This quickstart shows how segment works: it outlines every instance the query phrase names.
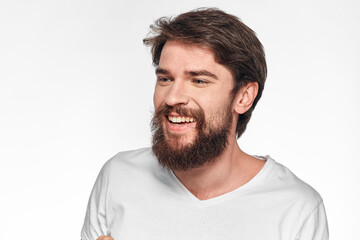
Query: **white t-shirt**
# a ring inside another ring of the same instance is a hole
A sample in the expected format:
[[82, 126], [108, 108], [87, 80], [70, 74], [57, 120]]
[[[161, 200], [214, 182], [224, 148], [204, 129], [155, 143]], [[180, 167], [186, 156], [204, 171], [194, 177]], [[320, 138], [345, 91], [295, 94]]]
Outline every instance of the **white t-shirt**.
[[189, 240], [193, 239], [200, 240], [238, 239], [245, 240], [328, 240], [328, 235], [327, 221], [322, 199], [314, 189], [302, 181], [286, 168], [269, 157], [259, 157], [266, 162], [262, 170], [249, 182], [233, 191], [208, 200], [199, 200], [180, 182], [172, 172], [161, 167], [149, 147], [138, 150], [123, 152], [116, 155], [103, 166], [97, 179], [91, 194], [81, 235], [82, 240], [95, 240], [101, 235], [110, 235], [116, 240]]

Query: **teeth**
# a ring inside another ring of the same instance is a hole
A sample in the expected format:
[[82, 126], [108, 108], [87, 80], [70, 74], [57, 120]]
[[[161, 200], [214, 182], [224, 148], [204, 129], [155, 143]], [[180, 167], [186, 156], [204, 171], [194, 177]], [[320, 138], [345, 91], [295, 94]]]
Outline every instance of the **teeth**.
[[167, 116], [170, 121], [174, 123], [180, 123], [189, 122], [193, 122], [195, 121], [193, 117], [184, 117], [186, 116], [179, 117]]

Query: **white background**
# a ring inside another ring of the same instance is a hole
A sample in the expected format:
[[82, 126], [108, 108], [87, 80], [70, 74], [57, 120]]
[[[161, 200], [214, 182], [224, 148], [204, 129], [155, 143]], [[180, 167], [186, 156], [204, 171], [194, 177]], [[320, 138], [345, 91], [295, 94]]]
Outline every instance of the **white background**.
[[360, 239], [359, 227], [360, 207], [360, 158], [358, 153], [360, 142], [360, 65], [360, 23], [359, 4], [356, 0], [286, 1], [218, 1], [187, 0], [175, 1], [133, 1], [37, 0], [30, 1], [0, 0], [0, 234], [0, 239], [80, 239], [80, 232], [89, 195], [97, 174], [104, 162], [119, 151], [149, 146], [151, 137], [149, 123], [153, 109], [152, 96], [155, 77], [149, 52], [141, 43], [151, 23], [160, 16], [171, 16], [200, 6], [214, 6], [238, 16], [257, 33], [265, 48], [269, 74], [264, 92], [246, 132], [239, 142], [242, 148], [250, 154], [264, 155], [269, 154], [315, 188], [322, 196], [327, 210], [331, 239]]

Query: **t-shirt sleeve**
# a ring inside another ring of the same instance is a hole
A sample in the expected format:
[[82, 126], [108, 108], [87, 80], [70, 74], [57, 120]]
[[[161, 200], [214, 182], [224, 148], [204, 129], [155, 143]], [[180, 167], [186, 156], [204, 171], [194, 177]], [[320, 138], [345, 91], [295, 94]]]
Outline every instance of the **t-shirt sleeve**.
[[81, 233], [81, 240], [96, 240], [99, 236], [103, 235], [107, 235], [106, 212], [106, 201], [107, 193], [109, 182], [109, 171], [110, 161], [108, 161], [102, 168], [97, 178], [93, 188], [89, 199], [85, 218], [83, 226]]
[[305, 220], [299, 232], [296, 237], [296, 240], [328, 240], [329, 238], [328, 226], [327, 221], [325, 209], [322, 201], [321, 201], [308, 216]]

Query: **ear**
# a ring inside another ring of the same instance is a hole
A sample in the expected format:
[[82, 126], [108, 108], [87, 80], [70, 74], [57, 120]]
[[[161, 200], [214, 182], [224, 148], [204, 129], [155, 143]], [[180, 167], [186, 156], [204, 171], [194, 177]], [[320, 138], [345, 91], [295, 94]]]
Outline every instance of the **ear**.
[[257, 95], [258, 91], [258, 83], [256, 82], [250, 82], [238, 90], [234, 99], [234, 109], [238, 114], [242, 114], [246, 112], [252, 105]]

